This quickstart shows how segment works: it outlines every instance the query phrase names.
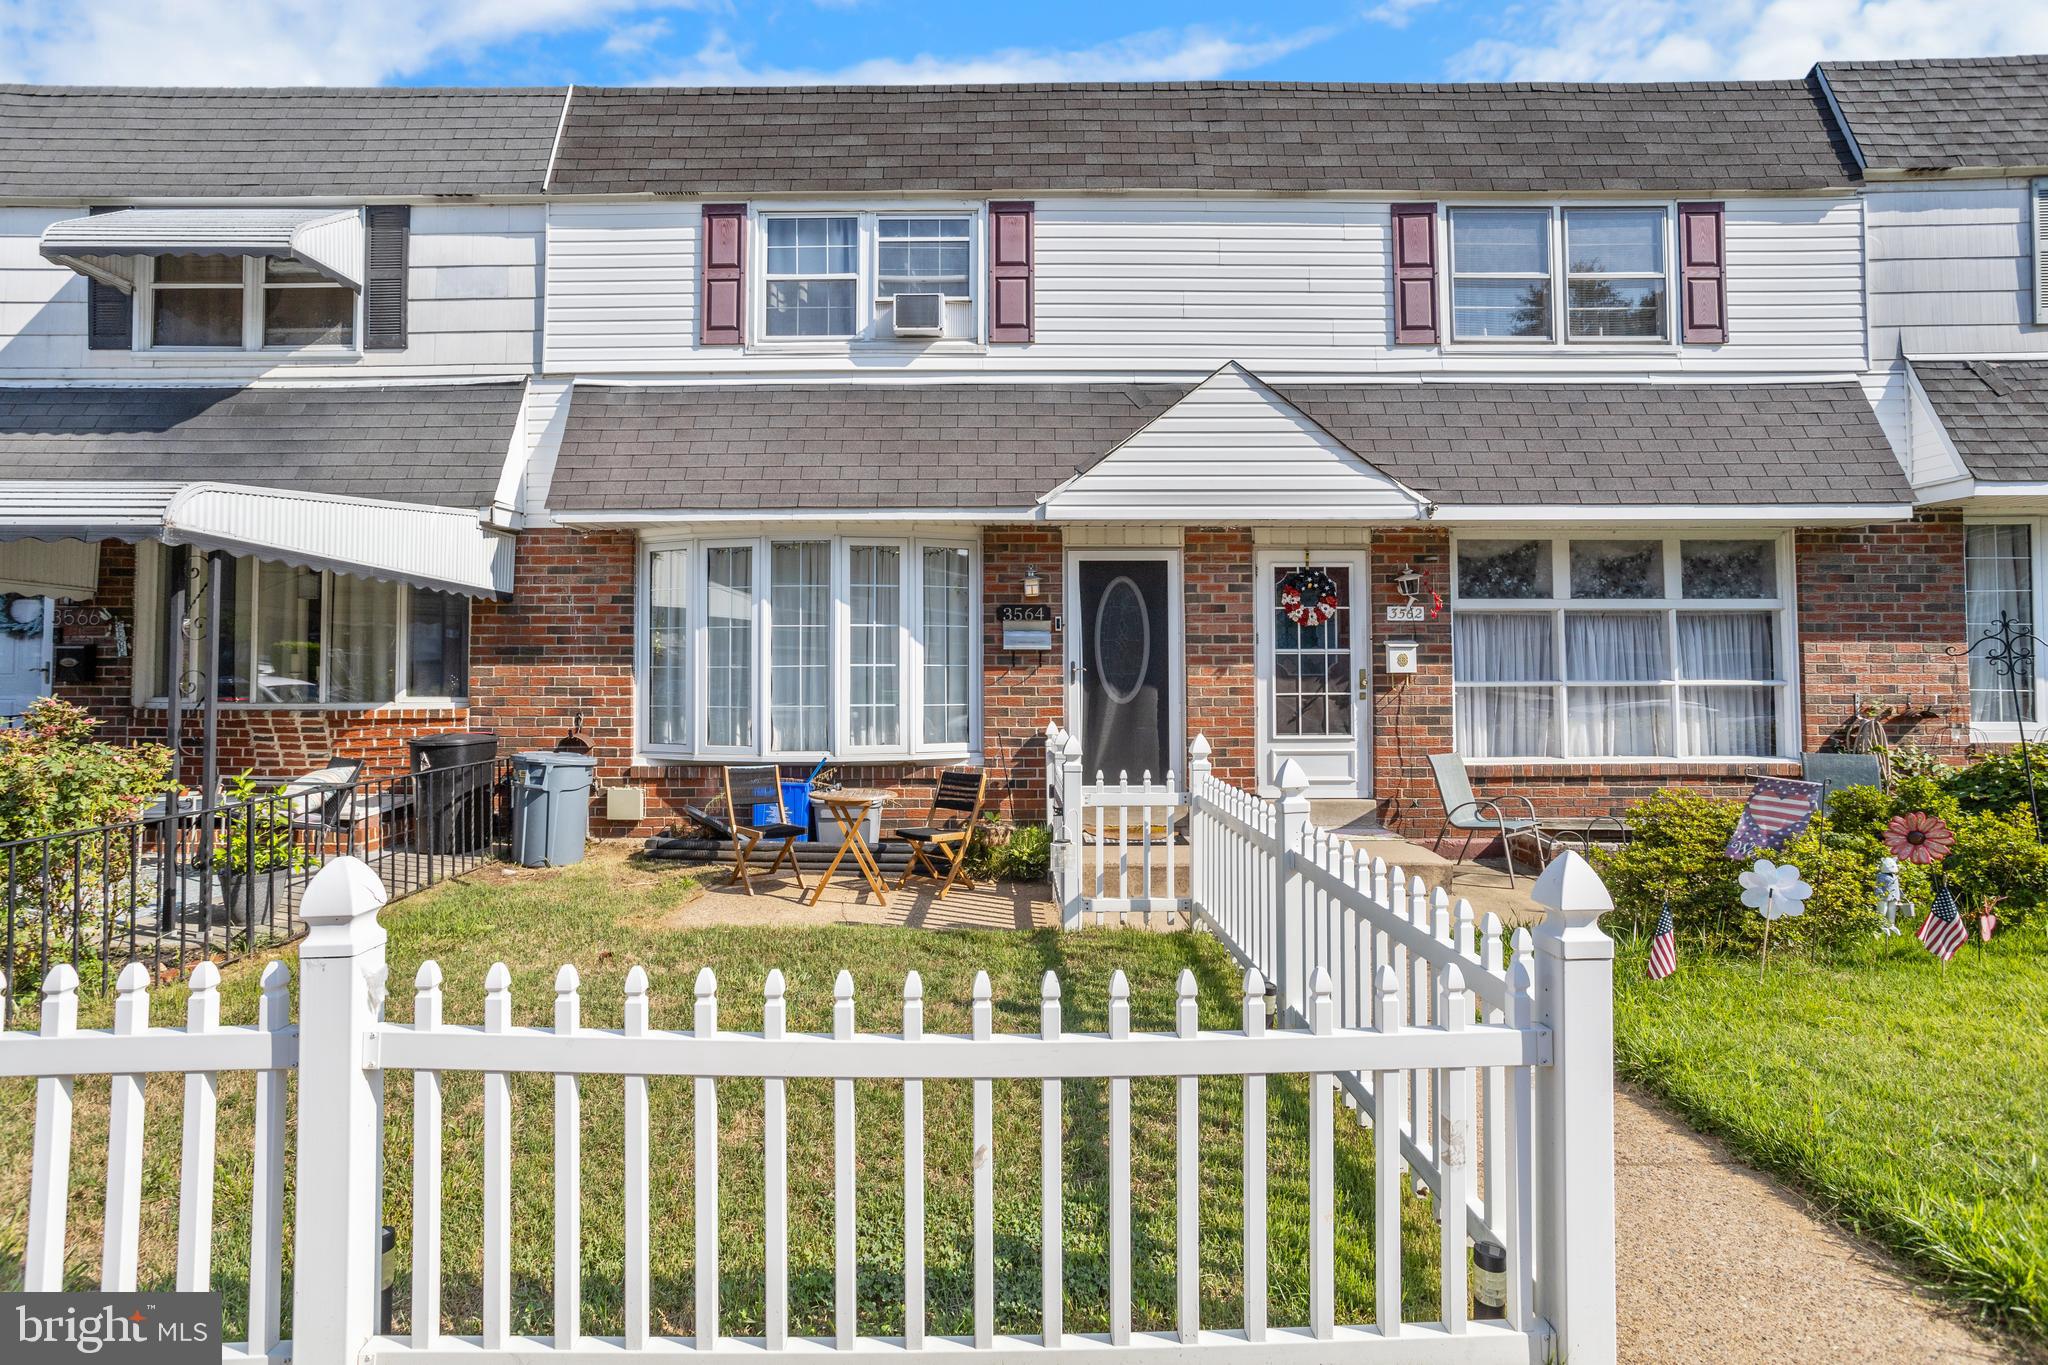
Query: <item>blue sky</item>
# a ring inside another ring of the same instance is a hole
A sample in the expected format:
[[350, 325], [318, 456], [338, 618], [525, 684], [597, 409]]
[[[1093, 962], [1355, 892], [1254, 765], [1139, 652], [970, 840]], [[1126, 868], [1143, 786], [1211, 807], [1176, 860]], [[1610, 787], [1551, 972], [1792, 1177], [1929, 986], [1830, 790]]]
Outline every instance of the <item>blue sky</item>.
[[1298, 80], [1675, 79], [1794, 77], [1818, 59], [2048, 51], [2048, 0], [1396, 0], [1133, 3], [988, 4], [985, 0], [693, 0], [0, 0], [0, 81], [136, 84], [600, 84], [1265, 78]]

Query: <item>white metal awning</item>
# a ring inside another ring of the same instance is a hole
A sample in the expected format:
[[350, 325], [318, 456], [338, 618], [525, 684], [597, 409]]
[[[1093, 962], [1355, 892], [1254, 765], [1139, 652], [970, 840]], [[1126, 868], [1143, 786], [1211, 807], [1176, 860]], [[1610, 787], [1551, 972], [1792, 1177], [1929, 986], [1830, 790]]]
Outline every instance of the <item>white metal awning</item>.
[[136, 257], [186, 254], [275, 257], [296, 260], [343, 285], [360, 289], [363, 275], [364, 234], [359, 211], [312, 208], [211, 208], [203, 209], [127, 209], [53, 222], [42, 234], [39, 251], [44, 258], [129, 293], [134, 288]]
[[193, 546], [474, 596], [507, 596], [512, 591], [514, 548], [512, 537], [484, 526], [477, 510], [437, 507], [220, 483], [41, 481], [0, 481], [0, 541], [150, 541]]

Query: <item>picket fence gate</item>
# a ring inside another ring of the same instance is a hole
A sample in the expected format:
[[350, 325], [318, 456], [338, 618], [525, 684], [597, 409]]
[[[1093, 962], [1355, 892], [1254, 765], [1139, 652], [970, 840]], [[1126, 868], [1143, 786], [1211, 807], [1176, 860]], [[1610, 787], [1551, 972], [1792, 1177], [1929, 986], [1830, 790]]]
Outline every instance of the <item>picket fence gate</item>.
[[[1324, 1361], [1601, 1362], [1614, 1360], [1609, 950], [1594, 924], [1605, 893], [1582, 863], [1550, 878], [1552, 916], [1503, 969], [1419, 926], [1366, 912], [1333, 881], [1317, 883], [1334, 920], [1358, 927], [1306, 936], [1311, 877], [1225, 914], [1208, 897], [1241, 883], [1247, 848], [1268, 846], [1275, 830], [1196, 764], [1180, 809], [1221, 829], [1195, 861], [1185, 907], [1245, 958], [1269, 941], [1282, 974], [1301, 966], [1299, 1000], [1269, 1026], [1263, 969], [1247, 967], [1239, 1029], [1199, 1029], [1193, 975], [1182, 974], [1171, 1033], [1134, 1032], [1123, 974], [1111, 982], [1106, 1034], [1065, 1032], [1057, 978], [1043, 980], [1037, 1033], [998, 1033], [986, 974], [974, 982], [969, 1035], [926, 1034], [917, 975], [888, 1006], [890, 1033], [858, 1030], [851, 976], [839, 974], [829, 1035], [788, 1032], [782, 976], [768, 975], [759, 1033], [720, 1029], [717, 980], [699, 974], [691, 1031], [653, 1030], [645, 970], [628, 973], [617, 1028], [588, 1026], [574, 967], [556, 976], [553, 1028], [513, 1026], [510, 975], [502, 965], [462, 990], [484, 990], [482, 1027], [443, 1023], [443, 974], [431, 961], [416, 973], [411, 1023], [387, 1022], [382, 883], [352, 857], [324, 868], [307, 892], [296, 1024], [284, 965], [266, 967], [257, 1024], [221, 1027], [216, 969], [194, 971], [185, 1029], [149, 1026], [149, 973], [139, 962], [122, 971], [112, 1030], [78, 1030], [75, 973], [61, 965], [45, 981], [38, 1033], [0, 1033], [0, 1074], [37, 1079], [25, 1288], [63, 1288], [75, 1077], [112, 1076], [101, 1285], [134, 1288], [140, 1259], [145, 1079], [156, 1072], [184, 1075], [176, 1287], [219, 1284], [212, 1257], [215, 1096], [222, 1073], [253, 1072], [256, 1086], [247, 1340], [224, 1348], [224, 1361], [292, 1359], [310, 1365], [629, 1361], [688, 1357], [775, 1362], [842, 1354], [1012, 1362]], [[1041, 1314], [1036, 1334], [996, 1332], [992, 1091], [997, 1080], [1039, 1083], [1041, 1189], [1058, 1193], [1073, 1136], [1063, 1130], [1062, 1083], [1108, 1083], [1108, 1332], [1065, 1330], [1062, 1199], [1040, 1198]], [[905, 1336], [883, 1338], [857, 1333], [855, 1081], [902, 1085]], [[925, 1334], [925, 1084], [961, 1080], [971, 1083], [973, 1332], [956, 1338]], [[694, 1338], [650, 1334], [650, 1167], [649, 1077], [691, 1078], [695, 1163]], [[833, 1334], [789, 1334], [788, 1081], [832, 1081]], [[734, 1079], [761, 1083], [765, 1336], [741, 1338], [720, 1330], [719, 1085]], [[581, 1078], [623, 1077], [623, 1336], [582, 1335]], [[1170, 1331], [1133, 1330], [1131, 1082], [1147, 1077], [1173, 1081], [1175, 1314]], [[513, 1075], [553, 1077], [553, 1336], [512, 1333]], [[1217, 1075], [1242, 1085], [1243, 1314], [1237, 1323], [1201, 1321], [1199, 1079]], [[441, 1333], [443, 1078], [463, 1072], [482, 1076], [481, 1333]], [[1267, 1084], [1271, 1076], [1307, 1076], [1308, 1320], [1269, 1322]], [[1374, 1323], [1336, 1322], [1334, 1128], [1345, 1099], [1368, 1119], [1380, 1095], [1399, 1118], [1374, 1129]], [[1403, 1322], [1401, 1199], [1411, 1172], [1433, 1190], [1444, 1256], [1435, 1322]], [[379, 1220], [387, 1181], [410, 1187], [411, 1333], [378, 1335]], [[1467, 1236], [1495, 1240], [1507, 1254], [1505, 1319], [1468, 1315]], [[413, 1170], [383, 1170], [384, 1081], [393, 1071], [413, 1077]], [[286, 1084], [297, 1096], [289, 1340], [278, 1266], [285, 1242]], [[1304, 805], [1297, 792], [1277, 803], [1282, 833]]]

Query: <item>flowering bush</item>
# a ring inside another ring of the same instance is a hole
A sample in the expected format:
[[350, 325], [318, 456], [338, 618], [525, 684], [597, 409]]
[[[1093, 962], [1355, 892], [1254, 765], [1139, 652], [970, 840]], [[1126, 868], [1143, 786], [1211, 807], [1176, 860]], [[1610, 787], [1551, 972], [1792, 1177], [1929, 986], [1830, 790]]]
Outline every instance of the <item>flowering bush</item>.
[[171, 751], [159, 744], [115, 745], [91, 739], [99, 722], [82, 708], [50, 696], [32, 703], [18, 728], [0, 729], [0, 842], [93, 827], [130, 818], [168, 787], [172, 773]]

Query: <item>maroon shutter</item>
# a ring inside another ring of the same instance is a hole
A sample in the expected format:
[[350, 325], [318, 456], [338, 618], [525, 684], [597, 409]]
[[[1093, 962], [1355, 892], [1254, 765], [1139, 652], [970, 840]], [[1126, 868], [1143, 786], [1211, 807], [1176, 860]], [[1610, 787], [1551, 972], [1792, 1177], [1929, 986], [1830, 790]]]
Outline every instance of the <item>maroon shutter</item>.
[[1681, 277], [1682, 339], [1685, 343], [1725, 343], [1728, 339], [1724, 223], [1724, 204], [1717, 202], [1695, 202], [1678, 204]]
[[1028, 202], [1001, 202], [989, 204], [990, 236], [989, 261], [989, 340], [998, 343], [1022, 343], [1034, 340], [1033, 269], [1033, 204]]
[[1394, 289], [1394, 342], [1399, 345], [1434, 345], [1439, 342], [1438, 303], [1436, 276], [1436, 205], [1432, 203], [1398, 203], [1391, 205], [1392, 245]]
[[703, 258], [699, 340], [703, 346], [743, 346], [746, 309], [745, 270], [746, 206], [742, 204], [706, 204], [703, 211]]

